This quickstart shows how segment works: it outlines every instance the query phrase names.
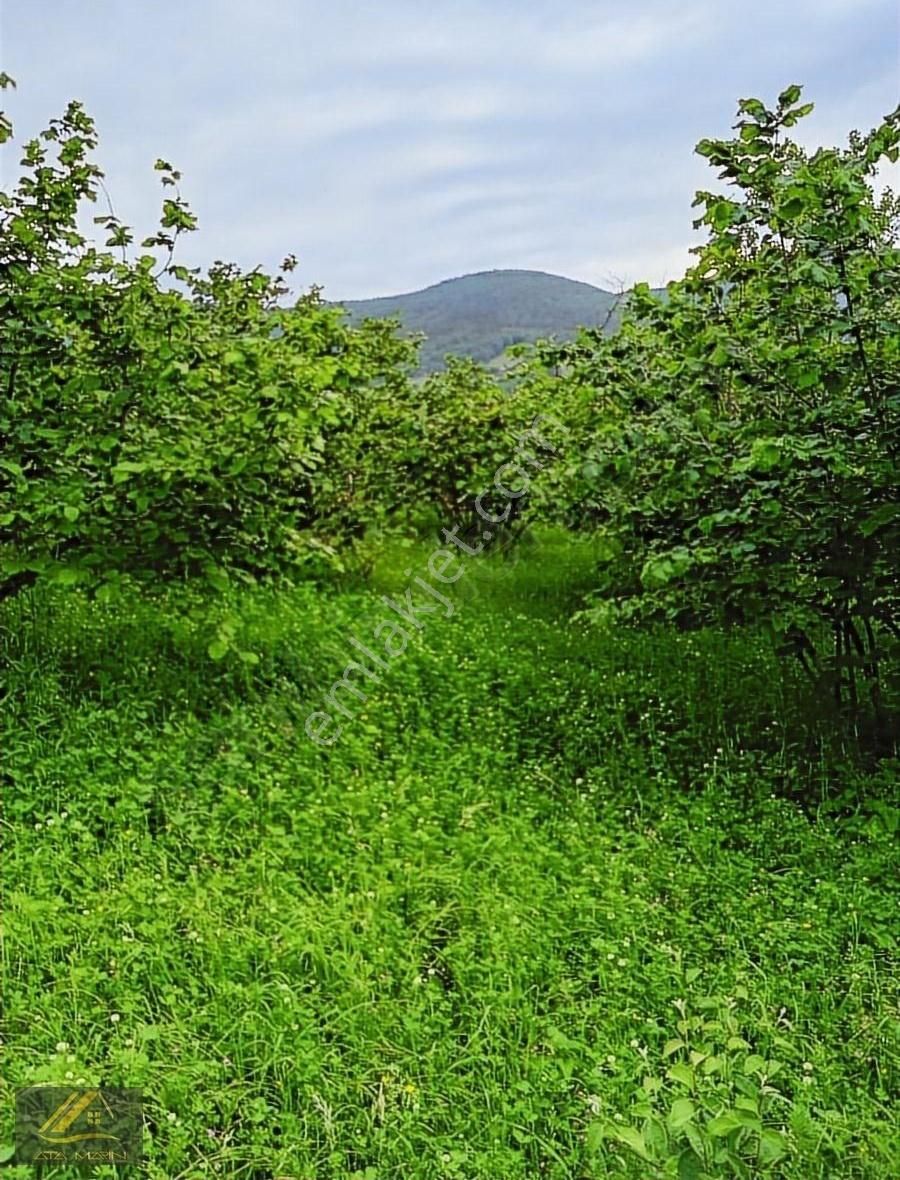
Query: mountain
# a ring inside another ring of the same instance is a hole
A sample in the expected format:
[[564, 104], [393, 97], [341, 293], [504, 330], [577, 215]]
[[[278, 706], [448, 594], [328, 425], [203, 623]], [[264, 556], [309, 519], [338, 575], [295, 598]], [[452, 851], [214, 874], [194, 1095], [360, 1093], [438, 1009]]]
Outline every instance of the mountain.
[[449, 279], [416, 292], [340, 303], [353, 322], [368, 317], [399, 317], [405, 330], [426, 335], [420, 351], [422, 372], [442, 369], [445, 353], [469, 356], [483, 363], [496, 362], [509, 344], [554, 336], [561, 339], [572, 338], [579, 326], [615, 325], [619, 296], [590, 284], [532, 270], [492, 270]]

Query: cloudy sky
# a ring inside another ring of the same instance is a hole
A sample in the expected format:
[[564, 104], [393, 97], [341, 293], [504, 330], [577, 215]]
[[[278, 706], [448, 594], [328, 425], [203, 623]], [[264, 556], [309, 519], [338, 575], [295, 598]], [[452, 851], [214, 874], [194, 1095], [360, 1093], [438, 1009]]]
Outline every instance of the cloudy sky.
[[[354, 298], [411, 290], [454, 275], [499, 267], [536, 268], [607, 286], [645, 279], [655, 285], [683, 272], [692, 240], [690, 203], [697, 187], [714, 187], [714, 174], [691, 151], [699, 137], [727, 133], [738, 97], [772, 98], [790, 82], [801, 82], [816, 108], [800, 136], [808, 144], [839, 142], [851, 127], [869, 128], [900, 99], [900, 7], [892, 0], [630, 0], [223, 0], [0, 0], [0, 65], [18, 81], [18, 90], [5, 103], [19, 138], [35, 133], [73, 97], [82, 100], [99, 125], [99, 156], [118, 215], [145, 234], [152, 230], [159, 194], [152, 161], [164, 156], [184, 172], [183, 193], [200, 219], [200, 231], [186, 242], [180, 259], [198, 265], [220, 258], [272, 268], [290, 251], [298, 255], [297, 286], [322, 285], [328, 298]], [[4, 149], [2, 183], [14, 183], [18, 154]]]

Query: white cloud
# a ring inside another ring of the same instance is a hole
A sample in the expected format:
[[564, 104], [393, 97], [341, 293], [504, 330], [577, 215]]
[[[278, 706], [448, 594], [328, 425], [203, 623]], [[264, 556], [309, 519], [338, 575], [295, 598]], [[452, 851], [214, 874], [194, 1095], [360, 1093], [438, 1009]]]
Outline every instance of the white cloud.
[[551, 35], [540, 48], [547, 63], [562, 69], [591, 69], [610, 68], [619, 69], [685, 51], [688, 45], [700, 44], [711, 38], [717, 21], [715, 12], [706, 6], [680, 4], [667, 9], [642, 14], [617, 8], [606, 18], [571, 23]]

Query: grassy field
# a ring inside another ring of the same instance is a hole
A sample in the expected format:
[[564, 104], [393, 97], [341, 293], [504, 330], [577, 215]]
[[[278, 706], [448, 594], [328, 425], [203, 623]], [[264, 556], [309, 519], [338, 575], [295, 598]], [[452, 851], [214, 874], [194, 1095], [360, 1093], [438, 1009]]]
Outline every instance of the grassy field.
[[[794, 675], [757, 635], [591, 630], [571, 617], [591, 576], [591, 549], [548, 536], [513, 563], [487, 558], [454, 589], [455, 615], [432, 619], [329, 750], [308, 741], [303, 720], [352, 655], [346, 637], [360, 635], [421, 552], [400, 546], [382, 553], [369, 579], [248, 594], [228, 604], [240, 643], [259, 663], [208, 659], [208, 628], [165, 599], [92, 602], [71, 592], [7, 603], [0, 618], [5, 671], [5, 1087], [67, 1080], [138, 1086], [145, 1092], [147, 1176], [383, 1180], [729, 1176], [889, 1180], [900, 1154], [889, 1102], [897, 1081], [897, 975], [891, 971], [897, 897], [890, 766], [867, 771], [825, 739]], [[11, 1096], [1, 1103], [11, 1144]]]

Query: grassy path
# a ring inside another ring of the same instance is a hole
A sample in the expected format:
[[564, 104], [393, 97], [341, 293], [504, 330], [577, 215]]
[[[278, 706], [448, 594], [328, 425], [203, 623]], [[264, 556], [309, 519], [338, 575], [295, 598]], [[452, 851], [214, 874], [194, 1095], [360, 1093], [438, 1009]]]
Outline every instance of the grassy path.
[[[211, 667], [202, 630], [148, 604], [92, 605], [70, 597], [32, 609], [25, 627], [1, 637], [13, 671], [6, 706], [6, 1086], [68, 1080], [142, 1086], [149, 1123], [149, 1176], [381, 1180], [444, 1177], [520, 1180], [663, 1175], [889, 1178], [899, 1153], [887, 1111], [896, 1068], [896, 975], [891, 972], [896, 870], [884, 812], [870, 808], [851, 821], [791, 799], [798, 782], [841, 794], [844, 815], [889, 784], [866, 783], [798, 745], [783, 673], [752, 637], [597, 634], [568, 621], [590, 554], [550, 544], [514, 567], [491, 566], [478, 594], [461, 590], [456, 615], [430, 623], [329, 751], [308, 742], [303, 718], [347, 661], [346, 635], [362, 636], [380, 593], [399, 587], [411, 550], [385, 556], [368, 587], [256, 594], [238, 607], [243, 645], [261, 655], [257, 667]], [[714, 1158], [728, 1149], [747, 1167]]]

